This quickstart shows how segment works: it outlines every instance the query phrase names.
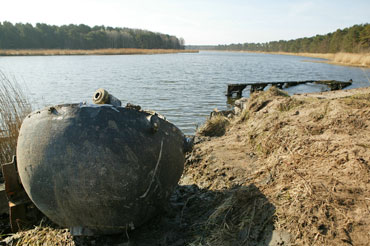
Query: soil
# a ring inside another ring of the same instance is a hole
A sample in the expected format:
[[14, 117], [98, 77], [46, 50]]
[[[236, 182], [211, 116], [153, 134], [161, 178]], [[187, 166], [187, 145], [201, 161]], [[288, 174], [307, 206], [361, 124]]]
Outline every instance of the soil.
[[[240, 100], [237, 104], [239, 108], [234, 110], [237, 114], [227, 116], [228, 123], [222, 136], [213, 137], [196, 135], [192, 152], [187, 154], [184, 173], [169, 203], [161, 213], [144, 226], [120, 235], [99, 237], [72, 237], [67, 230], [48, 223], [4, 238], [3, 244], [14, 245], [44, 243], [48, 245], [185, 245], [193, 246], [212, 245], [367, 245], [370, 240], [370, 88], [289, 96], [275, 87], [267, 91], [254, 93], [249, 99]], [[225, 127], [225, 118], [221, 125]]]

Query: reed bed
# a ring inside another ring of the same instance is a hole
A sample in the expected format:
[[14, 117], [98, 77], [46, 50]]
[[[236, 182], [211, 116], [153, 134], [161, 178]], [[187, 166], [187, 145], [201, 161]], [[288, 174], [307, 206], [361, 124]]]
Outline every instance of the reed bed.
[[25, 116], [31, 112], [31, 106], [26, 97], [23, 93], [20, 84], [17, 83], [15, 79], [11, 80], [0, 71], [0, 164], [9, 162], [16, 151], [16, 147], [19, 129], [23, 120]]
[[326, 59], [328, 63], [342, 65], [353, 66], [366, 67], [370, 67], [370, 53], [316, 53], [296, 53], [280, 52], [277, 52], [272, 54], [291, 55], [309, 57]]
[[126, 48], [122, 48], [118, 49], [105, 49], [83, 50], [61, 49], [39, 49], [41, 50], [33, 49], [11, 50], [0, 50], [0, 56], [42, 56], [63, 55], [123, 55], [146, 54], [161, 54], [184, 53], [198, 53], [198, 50], [189, 50], [167, 49], [148, 49]]
[[336, 54], [335, 55], [333, 61], [337, 63], [350, 64], [352, 64], [366, 67], [370, 67], [370, 53], [357, 54], [345, 53], [338, 53]]

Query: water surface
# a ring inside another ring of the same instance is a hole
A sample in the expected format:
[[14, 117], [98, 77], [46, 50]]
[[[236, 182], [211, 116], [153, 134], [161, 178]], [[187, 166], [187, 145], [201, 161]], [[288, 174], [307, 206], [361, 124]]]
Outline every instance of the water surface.
[[[308, 58], [292, 56], [230, 52], [204, 52], [197, 53], [168, 54], [160, 55], [122, 55], [100, 56], [46, 56], [0, 57], [0, 68], [6, 75], [16, 78], [18, 82], [27, 86], [27, 93], [35, 109], [45, 106], [66, 103], [73, 103], [85, 101], [90, 102], [94, 91], [99, 88], [104, 88], [121, 100], [124, 106], [127, 102], [140, 105], [145, 109], [155, 110], [164, 115], [169, 120], [174, 123], [187, 134], [194, 133], [196, 126], [202, 123], [214, 108], [224, 109], [228, 107], [225, 95], [228, 83], [309, 80], [332, 80], [347, 81], [351, 78], [354, 82], [350, 88], [369, 86], [370, 69], [339, 66], [322, 63], [303, 62]], [[289, 93], [315, 92], [325, 90], [325, 86], [315, 85], [301, 85], [296, 87], [289, 88]], [[243, 95], [248, 96], [247, 89]]]

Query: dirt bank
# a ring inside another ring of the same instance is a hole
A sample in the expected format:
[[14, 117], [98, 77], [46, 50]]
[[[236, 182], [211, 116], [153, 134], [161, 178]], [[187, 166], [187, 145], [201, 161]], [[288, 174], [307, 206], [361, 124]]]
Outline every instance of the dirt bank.
[[243, 187], [254, 184], [275, 208], [273, 219], [274, 228], [289, 234], [294, 245], [367, 245], [370, 240], [370, 214], [369, 210], [370, 200], [369, 166], [370, 158], [369, 148], [370, 132], [370, 88], [363, 88], [354, 90], [300, 95], [289, 97], [276, 90], [255, 94], [244, 105], [245, 110], [239, 116], [232, 120], [224, 136], [199, 143], [195, 148], [190, 159], [195, 159], [186, 168], [182, 184], [196, 183], [200, 188], [215, 190], [228, 189], [235, 186]]
[[[184, 173], [169, 205], [164, 208], [164, 213], [156, 217], [145, 226], [121, 235], [89, 238], [72, 238], [67, 230], [43, 226], [5, 238], [8, 245], [33, 244], [47, 242], [52, 245], [133, 245], [275, 245], [367, 245], [370, 240], [370, 186], [369, 179], [370, 165], [370, 88], [313, 94], [298, 95], [290, 97], [273, 87], [270, 91], [254, 93], [250, 99], [242, 101], [236, 116], [229, 115], [228, 123], [221, 117], [221, 125], [226, 131], [216, 131], [218, 137], [196, 136], [194, 150], [188, 154]], [[212, 128], [208, 128], [207, 135], [212, 135]], [[217, 126], [217, 122], [211, 123]]]

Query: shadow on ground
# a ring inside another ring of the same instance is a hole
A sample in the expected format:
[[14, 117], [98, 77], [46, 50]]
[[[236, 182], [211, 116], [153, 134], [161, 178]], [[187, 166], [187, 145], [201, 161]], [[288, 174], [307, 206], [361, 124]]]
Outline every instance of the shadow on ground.
[[136, 245], [144, 246], [148, 245], [167, 245], [172, 246], [191, 245], [279, 245], [269, 243], [276, 240], [273, 223], [275, 208], [254, 184], [247, 186], [240, 186], [228, 190], [218, 191], [213, 191], [205, 189], [199, 189], [196, 185], [178, 186], [171, 198], [170, 204], [164, 210], [162, 214], [157, 216], [143, 226], [132, 231], [127, 232], [122, 235], [94, 237], [74, 237], [74, 241], [76, 245]]

